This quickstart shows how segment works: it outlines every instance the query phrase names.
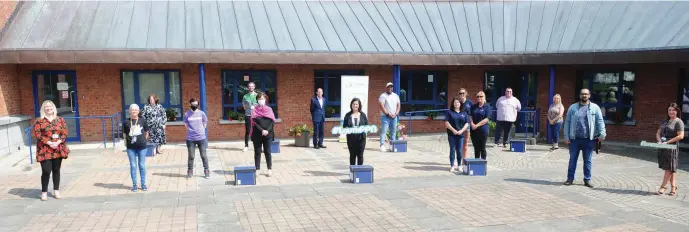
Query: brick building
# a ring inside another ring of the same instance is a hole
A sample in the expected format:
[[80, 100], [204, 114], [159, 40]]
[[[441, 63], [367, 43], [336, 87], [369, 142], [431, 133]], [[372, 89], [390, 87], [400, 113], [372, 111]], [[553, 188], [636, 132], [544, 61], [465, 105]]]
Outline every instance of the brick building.
[[[20, 143], [19, 136], [45, 99], [54, 99], [62, 116], [83, 117], [124, 113], [130, 103], [143, 103], [148, 94], [157, 93], [165, 107], [180, 113], [188, 108], [187, 99], [198, 98], [209, 117], [210, 140], [240, 139], [243, 135], [243, 122], [228, 120], [232, 112], [244, 112], [239, 103], [248, 80], [256, 81], [258, 89], [268, 93], [279, 120], [278, 136], [287, 136], [287, 128], [299, 124], [311, 124], [307, 106], [317, 87], [324, 88], [328, 103], [334, 111], [325, 128], [338, 124], [340, 80], [342, 75], [367, 75], [370, 79], [369, 100], [377, 99], [386, 82], [394, 82], [403, 102], [403, 111], [446, 108], [447, 102], [463, 86], [473, 95], [480, 90], [487, 91], [489, 103], [499, 97], [506, 87], [512, 87], [525, 109], [540, 112], [538, 125], [523, 123], [518, 126], [522, 131], [539, 129], [545, 135], [545, 112], [554, 93], [561, 94], [565, 104], [574, 102], [580, 87], [592, 88], [594, 101], [604, 107], [610, 140], [634, 141], [651, 139], [668, 103], [676, 102], [689, 105], [689, 48], [689, 2], [510, 2], [316, 2], [142, 1], [132, 2], [98, 1], [50, 2], [1, 2], [0, 12], [3, 28], [0, 40], [0, 113], [4, 151], [11, 151]], [[103, 134], [100, 119], [69, 119], [72, 141], [101, 141]], [[429, 120], [421, 113], [412, 119], [414, 132], [441, 132], [443, 127], [441, 119]], [[168, 139], [174, 142], [184, 140], [184, 126], [179, 122], [170, 122], [167, 127]], [[374, 104], [368, 110], [374, 124], [379, 122]], [[536, 120], [535, 113], [523, 113], [524, 120]]]

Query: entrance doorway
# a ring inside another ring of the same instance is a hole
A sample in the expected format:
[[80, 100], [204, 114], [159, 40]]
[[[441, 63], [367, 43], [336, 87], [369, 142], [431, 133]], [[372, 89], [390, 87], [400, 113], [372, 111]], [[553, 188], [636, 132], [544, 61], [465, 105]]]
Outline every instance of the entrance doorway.
[[[521, 103], [522, 111], [527, 110], [536, 110], [537, 88], [537, 74], [528, 72], [516, 71], [490, 71], [485, 73], [484, 91], [486, 95], [488, 104], [490, 105], [492, 109], [496, 109], [495, 103], [499, 97], [504, 96], [505, 91], [507, 88], [511, 88], [513, 92], [513, 96], [517, 97]], [[517, 118], [516, 129], [516, 133], [523, 133], [527, 131], [533, 131], [534, 123], [538, 123], [531, 121], [524, 121], [523, 117], [533, 118], [535, 113], [519, 113]]]
[[32, 76], [34, 103], [34, 110], [36, 119], [40, 116], [40, 110], [42, 103], [46, 100], [50, 100], [55, 104], [58, 117], [64, 118], [68, 127], [68, 136], [67, 141], [81, 141], [79, 117], [78, 98], [76, 83], [76, 71], [33, 71]]

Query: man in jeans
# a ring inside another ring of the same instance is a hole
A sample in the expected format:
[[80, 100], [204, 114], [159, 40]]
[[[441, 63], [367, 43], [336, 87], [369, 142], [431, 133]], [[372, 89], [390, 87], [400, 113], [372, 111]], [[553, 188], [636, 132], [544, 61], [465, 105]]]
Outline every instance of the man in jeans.
[[257, 104], [256, 98], [257, 94], [255, 91], [255, 83], [250, 81], [247, 85], [249, 92], [243, 96], [242, 103], [245, 110], [245, 146], [243, 150], [244, 152], [248, 151], [249, 146], [249, 136], [251, 120], [250, 121], [252, 111]]
[[[386, 139], [387, 132], [389, 131], [390, 137], [390, 142], [396, 139], [397, 120], [400, 109], [400, 100], [398, 95], [393, 92], [393, 83], [388, 82], [386, 85], [386, 92], [381, 94], [378, 100], [381, 113], [381, 127], [380, 138], [381, 152], [387, 151], [384, 144]], [[392, 145], [389, 149], [392, 150]]]
[[602, 142], [606, 136], [606, 131], [602, 113], [598, 105], [589, 101], [590, 93], [589, 89], [582, 89], [580, 93], [580, 101], [571, 105], [567, 112], [564, 125], [564, 137], [566, 142], [569, 146], [570, 158], [567, 176], [567, 180], [563, 185], [572, 185], [574, 178], [580, 150], [583, 154], [584, 164], [584, 185], [590, 188], [594, 187], [590, 183], [591, 176], [592, 154], [597, 141]]
[[184, 123], [187, 130], [186, 143], [188, 150], [188, 167], [187, 178], [191, 178], [193, 176], [193, 172], [195, 153], [195, 148], [198, 146], [204, 169], [204, 176], [207, 180], [210, 175], [206, 151], [208, 145], [205, 131], [207, 126], [207, 117], [205, 113], [198, 109], [198, 102], [194, 97], [189, 101], [190, 105], [190, 110], [185, 113], [184, 118]]
[[495, 104], [497, 109], [497, 121], [495, 135], [495, 143], [497, 148], [499, 143], [501, 134], [503, 135], [503, 145], [505, 148], [509, 140], [510, 131], [513, 125], [517, 118], [518, 113], [521, 109], [521, 104], [519, 100], [513, 96], [512, 88], [507, 88], [505, 91], [505, 95], [501, 97], [497, 100]]

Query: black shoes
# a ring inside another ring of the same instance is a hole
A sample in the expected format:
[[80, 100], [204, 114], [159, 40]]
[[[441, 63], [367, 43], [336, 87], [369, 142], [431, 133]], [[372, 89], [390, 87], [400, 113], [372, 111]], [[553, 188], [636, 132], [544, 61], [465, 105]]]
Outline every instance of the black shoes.
[[[591, 188], [595, 187], [589, 182], [591, 181], [585, 180], [584, 182], [584, 186]], [[569, 186], [573, 184], [573, 181], [572, 180], [568, 180], [563, 183], [565, 186]]]
[[186, 178], [188, 179], [192, 178], [193, 174], [193, 170], [189, 169], [191, 170], [188, 170]]
[[204, 177], [205, 179], [209, 179], [210, 177], [209, 173], [210, 174], [209, 170], [205, 169], [207, 170], [204, 170]]
[[573, 184], [573, 181], [572, 180], [568, 180], [564, 182], [565, 187], [566, 186], [569, 186]]

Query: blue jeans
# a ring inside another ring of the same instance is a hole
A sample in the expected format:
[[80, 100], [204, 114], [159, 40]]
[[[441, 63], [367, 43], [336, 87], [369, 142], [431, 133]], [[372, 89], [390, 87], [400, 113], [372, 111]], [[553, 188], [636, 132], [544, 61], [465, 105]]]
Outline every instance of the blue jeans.
[[147, 149], [145, 148], [140, 150], [134, 149], [127, 149], [127, 153], [129, 161], [130, 167], [130, 172], [133, 184], [133, 186], [137, 186], [136, 176], [137, 178], [137, 163], [138, 165], [138, 169], [140, 174], [141, 182], [141, 186], [146, 185], [146, 153]]
[[389, 116], [384, 115], [382, 116], [381, 117], [381, 121], [380, 142], [380, 146], [384, 145], [386, 139], [386, 137], [388, 130], [391, 136], [390, 141], [396, 140], [397, 121], [398, 117], [392, 118], [387, 117]]
[[449, 154], [451, 168], [454, 164], [455, 158], [455, 154], [457, 157], [457, 163], [460, 167], [463, 159], [463, 147], [465, 138], [462, 136], [452, 135], [448, 135], [448, 139], [450, 146], [450, 156]]
[[562, 122], [559, 122], [552, 125], [548, 123], [549, 133], [550, 141], [547, 141], [548, 144], [552, 144], [560, 142], [559, 141], [559, 137], [561, 128], [563, 124]]
[[575, 139], [570, 141], [569, 150], [570, 156], [567, 179], [569, 181], [573, 181], [574, 179], [576, 169], [580, 150], [583, 154], [584, 166], [584, 180], [587, 181], [591, 179], [592, 157], [592, 153], [594, 149], [595, 145], [595, 140], [583, 139]]
[[319, 122], [313, 121], [312, 121], [314, 126], [313, 141], [313, 143], [314, 147], [323, 146], [324, 134], [324, 127], [325, 121], [323, 120]]

